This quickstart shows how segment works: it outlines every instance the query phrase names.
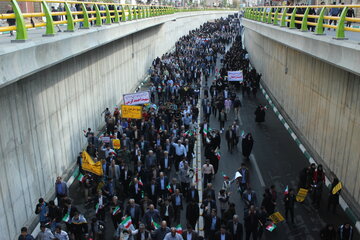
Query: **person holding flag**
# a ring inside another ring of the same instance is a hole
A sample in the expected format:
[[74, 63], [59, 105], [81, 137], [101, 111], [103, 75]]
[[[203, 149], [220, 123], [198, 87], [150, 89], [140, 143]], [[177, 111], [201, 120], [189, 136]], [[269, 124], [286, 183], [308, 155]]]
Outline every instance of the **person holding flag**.
[[170, 232], [165, 235], [164, 240], [183, 240], [183, 239], [182, 235], [177, 232], [177, 228], [173, 227], [172, 227]]
[[132, 233], [134, 240], [151, 240], [151, 234], [147, 229], [146, 231], [145, 226], [142, 222], [140, 225], [139, 223], [139, 229], [132, 231]]
[[[152, 239], [155, 240], [164, 240], [167, 234], [170, 233], [170, 229], [171, 228], [167, 227], [167, 223], [166, 221], [162, 221], [161, 224], [161, 226], [154, 231], [151, 235], [152, 235]], [[175, 232], [176, 234], [176, 229]]]
[[332, 209], [332, 213], [334, 214], [336, 213], [336, 209], [339, 204], [339, 199], [342, 185], [338, 178], [334, 178], [333, 183], [332, 181], [331, 187], [329, 193], [327, 208], [327, 209], [329, 212], [331, 207]]
[[112, 220], [115, 230], [118, 226], [118, 225], [121, 221], [121, 219], [123, 215], [123, 211], [122, 207], [123, 205], [121, 201], [119, 201], [117, 196], [114, 196], [110, 204], [110, 212], [109, 210]]

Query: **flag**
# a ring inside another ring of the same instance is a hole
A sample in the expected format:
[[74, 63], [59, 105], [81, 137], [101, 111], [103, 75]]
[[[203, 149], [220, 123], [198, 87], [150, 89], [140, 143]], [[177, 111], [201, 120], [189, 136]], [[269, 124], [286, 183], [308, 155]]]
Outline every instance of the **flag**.
[[62, 221], [67, 222], [69, 222], [70, 218], [69, 213], [66, 213], [62, 220]]
[[334, 195], [340, 190], [342, 189], [342, 185], [340, 181], [333, 189], [332, 192], [333, 196]]
[[245, 137], [245, 133], [244, 130], [242, 130], [241, 135], [242, 139], [243, 138]]
[[222, 172], [222, 174], [223, 178], [227, 180], [228, 179], [230, 178], [226, 175], [226, 174]]
[[95, 212], [97, 215], [99, 208], [99, 204], [97, 203], [95, 207]]
[[287, 185], [284, 191], [284, 195], [290, 194], [289, 193], [288, 185]]
[[82, 154], [82, 169], [89, 172], [93, 173], [99, 176], [102, 176], [103, 174], [103, 170], [101, 161], [99, 161], [95, 163], [92, 159], [90, 155], [85, 151], [83, 151]]
[[168, 184], [166, 187], [171, 194], [173, 191], [170, 185]]
[[154, 228], [155, 230], [161, 227], [160, 226], [158, 223], [154, 222], [152, 218], [151, 219], [151, 224]]
[[84, 175], [80, 173], [80, 176], [79, 174], [78, 179], [80, 182], [84, 182], [85, 178], [85, 176]]
[[143, 186], [143, 181], [142, 183], [141, 178], [139, 178], [138, 184], [142, 186]]
[[120, 224], [122, 224], [126, 230], [127, 229], [132, 225], [132, 223], [131, 216], [129, 216], [125, 218]]
[[112, 139], [113, 148], [117, 150], [121, 148], [120, 140], [118, 139]]
[[206, 137], [208, 133], [208, 129], [204, 128], [206, 129], [203, 129], [203, 133], [205, 137]]
[[271, 223], [266, 227], [266, 231], [267, 230], [271, 232], [276, 228], [276, 225], [273, 223]]
[[219, 161], [221, 159], [221, 155], [219, 150], [218, 152], [215, 153], [215, 155]]
[[112, 215], [115, 215], [121, 212], [121, 210], [119, 206], [115, 206], [117, 207], [113, 210]]
[[176, 231], [178, 234], [182, 234], [183, 232], [181, 224], [178, 224], [176, 227]]

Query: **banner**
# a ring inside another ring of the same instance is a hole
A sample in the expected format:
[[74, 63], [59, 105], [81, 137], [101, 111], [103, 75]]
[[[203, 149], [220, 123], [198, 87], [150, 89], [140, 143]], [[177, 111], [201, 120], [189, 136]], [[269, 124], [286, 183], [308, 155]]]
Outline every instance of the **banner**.
[[82, 169], [89, 172], [93, 173], [99, 176], [102, 176], [103, 174], [103, 170], [102, 166], [101, 161], [99, 161], [95, 163], [94, 162], [89, 154], [85, 151], [83, 151], [82, 154]]
[[284, 217], [279, 213], [281, 212], [276, 212], [271, 215], [269, 217], [274, 224], [276, 224], [285, 220]]
[[121, 148], [120, 140], [118, 139], [112, 139], [112, 142], [113, 148], [117, 150]]
[[299, 202], [303, 202], [305, 199], [307, 195], [308, 191], [307, 189], [301, 188], [300, 188], [298, 193], [296, 197], [296, 201]]
[[228, 71], [228, 81], [236, 81], [243, 82], [243, 72], [241, 71]]
[[137, 106], [125, 105], [121, 105], [121, 117], [123, 118], [140, 119], [142, 118], [142, 106]]
[[140, 92], [129, 94], [125, 94], [123, 95], [124, 105], [138, 105], [148, 103], [150, 102], [150, 92], [148, 91], [142, 91], [144, 92]]

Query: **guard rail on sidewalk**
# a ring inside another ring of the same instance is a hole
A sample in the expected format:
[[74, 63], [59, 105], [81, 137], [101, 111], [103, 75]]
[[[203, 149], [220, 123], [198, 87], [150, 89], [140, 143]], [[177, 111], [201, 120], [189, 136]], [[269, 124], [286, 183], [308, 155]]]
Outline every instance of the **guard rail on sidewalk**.
[[[5, 20], [15, 20], [15, 25], [0, 27], [0, 32], [16, 31], [16, 40], [13, 42], [22, 42], [28, 39], [28, 29], [43, 27], [46, 29], [44, 36], [54, 36], [56, 33], [55, 27], [63, 24], [67, 26], [66, 32], [74, 32], [76, 23], [79, 22], [81, 29], [88, 29], [92, 26], [98, 27], [103, 25], [107, 25], [139, 19], [172, 14], [176, 12], [201, 11], [206, 10], [230, 10], [226, 9], [211, 8], [207, 9], [203, 8], [176, 8], [172, 6], [156, 5], [124, 4], [109, 2], [85, 2], [75, 1], [53, 0], [0, 0], [0, 2], [9, 2], [13, 10], [13, 13], [0, 14], [0, 19]], [[37, 3], [41, 5], [41, 12], [27, 13], [22, 12], [18, 2]], [[52, 11], [49, 5], [60, 5], [63, 11]], [[32, 18], [40, 18], [41, 22], [34, 22]]]
[[[325, 28], [336, 30], [336, 39], [340, 40], [345, 39], [345, 31], [356, 32], [360, 32], [359, 28], [350, 27], [350, 23], [360, 23], [360, 18], [352, 17], [347, 17], [349, 9], [360, 8], [360, 5], [311, 5], [307, 6], [303, 6], [268, 6], [250, 7], [244, 8], [244, 17], [248, 19], [275, 25], [282, 27], [287, 27], [291, 29], [299, 28], [299, 30], [304, 32], [308, 31], [311, 27], [315, 28], [315, 34], [323, 35]], [[335, 25], [330, 25], [333, 21]]]

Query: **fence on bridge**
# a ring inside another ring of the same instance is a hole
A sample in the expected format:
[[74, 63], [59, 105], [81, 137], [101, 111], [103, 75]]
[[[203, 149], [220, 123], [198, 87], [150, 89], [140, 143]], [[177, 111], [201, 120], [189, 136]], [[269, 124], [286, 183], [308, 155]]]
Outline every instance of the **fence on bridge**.
[[[249, 7], [245, 8], [244, 17], [248, 19], [275, 25], [282, 27], [287, 27], [291, 29], [297, 28], [305, 32], [314, 27], [315, 34], [322, 35], [325, 28], [336, 30], [336, 39], [345, 39], [345, 31], [360, 32], [360, 28], [350, 27], [352, 23], [360, 23], [360, 18], [356, 18], [352, 13], [354, 8], [359, 10], [360, 5], [309, 5], [311, 6], [302, 5], [300, 6], [271, 6]], [[334, 22], [335, 25], [330, 24]]]

